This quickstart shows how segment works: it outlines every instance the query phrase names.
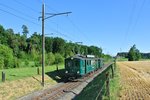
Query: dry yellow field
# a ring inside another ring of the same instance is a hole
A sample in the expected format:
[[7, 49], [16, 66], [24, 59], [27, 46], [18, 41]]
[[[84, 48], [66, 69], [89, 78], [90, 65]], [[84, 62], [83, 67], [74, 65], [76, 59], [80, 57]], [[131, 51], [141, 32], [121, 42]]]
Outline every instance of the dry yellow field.
[[15, 100], [20, 97], [29, 93], [33, 93], [32, 92], [46, 88], [52, 87], [53, 85], [57, 84], [57, 82], [53, 80], [49, 77], [45, 75], [45, 86], [44, 88], [42, 87], [40, 82], [41, 78], [42, 77], [38, 75], [38, 76], [26, 78], [25, 79], [21, 79], [13, 81], [2, 83], [0, 85], [0, 100]]
[[119, 65], [120, 75], [120, 83], [122, 88], [119, 96], [120, 100], [150, 100], [150, 61], [135, 61], [133, 62], [117, 62], [118, 67]]

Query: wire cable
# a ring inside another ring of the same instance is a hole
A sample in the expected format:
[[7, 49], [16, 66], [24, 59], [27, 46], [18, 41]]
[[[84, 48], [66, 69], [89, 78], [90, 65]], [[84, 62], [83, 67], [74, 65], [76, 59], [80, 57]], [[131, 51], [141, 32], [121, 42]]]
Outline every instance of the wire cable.
[[126, 32], [125, 32], [123, 41], [122, 41], [119, 49], [121, 49], [125, 44], [127, 40], [128, 35], [131, 28], [131, 25], [133, 21], [133, 15], [134, 15], [137, 3], [137, 0], [135, 0], [133, 3], [133, 8], [132, 6], [131, 12], [129, 17], [129, 21]]
[[19, 13], [26, 16], [35, 20], [37, 20], [37, 18], [35, 18], [31, 16], [30, 16], [27, 14], [26, 14], [23, 12], [17, 10], [4, 4], [0, 3], [0, 6], [2, 6], [9, 9]]
[[138, 22], [138, 20], [139, 20], [144, 7], [146, 0], [143, 0], [142, 4], [137, 15], [137, 17], [135, 21], [135, 23], [133, 27], [133, 31], [134, 30]]

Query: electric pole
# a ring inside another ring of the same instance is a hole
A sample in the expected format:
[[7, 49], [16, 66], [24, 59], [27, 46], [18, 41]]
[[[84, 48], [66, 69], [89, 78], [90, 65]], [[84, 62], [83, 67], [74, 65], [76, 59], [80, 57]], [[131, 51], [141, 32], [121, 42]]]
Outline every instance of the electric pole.
[[43, 0], [42, 9], [42, 84], [44, 87], [44, 76], [45, 70], [44, 72], [45, 60], [45, 42], [44, 29], [44, 21], [45, 13], [44, 15], [45, 11], [45, 7], [44, 0]]
[[46, 14], [50, 16], [46, 17], [45, 18], [45, 7], [44, 0], [43, 0], [42, 7], [42, 16], [38, 18], [42, 18], [42, 86], [44, 86], [44, 79], [45, 69], [44, 71], [45, 63], [45, 41], [44, 28], [44, 21], [49, 18], [59, 15], [62, 15], [67, 14], [67, 15], [71, 13], [73, 12], [71, 12], [57, 13], [46, 13]]

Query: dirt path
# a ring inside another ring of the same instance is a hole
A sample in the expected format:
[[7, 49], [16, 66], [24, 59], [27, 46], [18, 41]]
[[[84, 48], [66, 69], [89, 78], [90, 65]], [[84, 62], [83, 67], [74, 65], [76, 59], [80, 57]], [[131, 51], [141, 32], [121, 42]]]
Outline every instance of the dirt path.
[[142, 61], [138, 62], [120, 62], [116, 63], [119, 65], [121, 80], [121, 84], [122, 88], [120, 95], [120, 100], [150, 100], [150, 62], [147, 61], [143, 62], [145, 61]]

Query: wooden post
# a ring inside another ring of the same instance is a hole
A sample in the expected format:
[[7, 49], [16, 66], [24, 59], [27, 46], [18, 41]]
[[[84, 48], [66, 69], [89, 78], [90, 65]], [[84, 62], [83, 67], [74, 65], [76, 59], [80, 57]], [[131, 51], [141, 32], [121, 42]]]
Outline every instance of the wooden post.
[[39, 67], [37, 67], [37, 73], [39, 76], [40, 72]]
[[2, 82], [5, 82], [5, 74], [2, 70]]
[[114, 72], [113, 63], [111, 66], [112, 74], [112, 78], [114, 78]]
[[114, 61], [114, 70], [116, 70], [116, 58]]
[[110, 72], [106, 73], [106, 97], [107, 95], [110, 100], [110, 96], [109, 85], [109, 73]]
[[59, 70], [58, 67], [58, 61], [56, 65], [56, 70], [58, 71]]

